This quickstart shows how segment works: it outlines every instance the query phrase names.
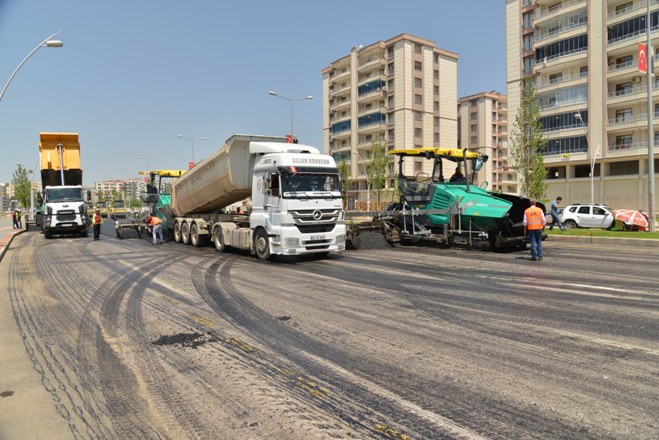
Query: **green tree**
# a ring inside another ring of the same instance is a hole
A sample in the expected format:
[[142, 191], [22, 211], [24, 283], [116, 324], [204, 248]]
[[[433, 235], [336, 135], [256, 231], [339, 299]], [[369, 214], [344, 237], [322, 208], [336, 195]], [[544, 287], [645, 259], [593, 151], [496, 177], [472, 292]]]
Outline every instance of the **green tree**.
[[343, 200], [343, 206], [347, 208], [347, 192], [349, 188], [351, 175], [351, 170], [350, 166], [345, 159], [342, 159], [337, 168], [338, 168], [339, 176], [340, 180], [341, 192]]
[[23, 207], [27, 207], [30, 206], [30, 199], [31, 185], [29, 177], [27, 171], [23, 165], [19, 164], [17, 168], [13, 174], [12, 183], [14, 190], [14, 195], [17, 200], [19, 205]]
[[388, 167], [391, 162], [391, 158], [387, 154], [378, 137], [372, 144], [371, 149], [368, 155], [369, 163], [366, 167], [367, 180], [369, 184], [369, 190], [375, 194], [378, 205], [381, 201], [382, 197], [382, 193], [386, 185], [386, 174]]
[[521, 98], [510, 139], [510, 154], [514, 169], [516, 169], [522, 195], [540, 200], [546, 198], [546, 170], [544, 166], [544, 159], [542, 153], [545, 148], [547, 141], [543, 134], [540, 118], [540, 108], [532, 77], [525, 77], [521, 82]]

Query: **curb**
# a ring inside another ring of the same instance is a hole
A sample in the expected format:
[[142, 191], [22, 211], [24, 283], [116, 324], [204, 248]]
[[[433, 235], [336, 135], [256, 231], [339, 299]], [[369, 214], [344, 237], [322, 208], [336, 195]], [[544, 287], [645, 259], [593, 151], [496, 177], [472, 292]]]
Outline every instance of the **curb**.
[[19, 231], [8, 234], [6, 235], [10, 235], [6, 243], [2, 244], [0, 244], [0, 260], [1, 262], [6, 252], [9, 248], [15, 236], [16, 236], [25, 232], [27, 231], [24, 229], [20, 229]]
[[633, 245], [639, 247], [659, 247], [659, 240], [653, 239], [630, 238], [618, 237], [608, 237], [586, 236], [571, 236], [549, 235], [548, 239], [553, 239], [569, 241], [576, 243], [598, 244], [619, 245]]

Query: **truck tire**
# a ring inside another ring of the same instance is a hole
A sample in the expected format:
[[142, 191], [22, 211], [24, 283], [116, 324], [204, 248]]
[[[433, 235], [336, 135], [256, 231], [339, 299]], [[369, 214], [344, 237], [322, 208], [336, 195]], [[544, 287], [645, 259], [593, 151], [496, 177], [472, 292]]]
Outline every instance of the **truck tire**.
[[44, 237], [47, 239], [51, 239], [52, 237], [52, 233], [48, 230], [44, 230]]
[[263, 261], [267, 261], [271, 259], [269, 243], [269, 238], [265, 230], [261, 228], [256, 231], [254, 236], [253, 243], [255, 253], [258, 258]]
[[213, 240], [215, 247], [216, 251], [221, 252], [225, 252], [226, 250], [226, 246], [224, 242], [224, 238], [220, 227], [218, 226], [214, 228], [213, 233]]
[[190, 235], [189, 226], [187, 222], [182, 222], [181, 227], [181, 235], [182, 243], [188, 245], [190, 244]]
[[195, 247], [201, 247], [207, 245], [207, 235], [203, 234], [199, 234], [199, 228], [197, 224], [193, 223], [190, 228], [190, 240], [191, 244]]
[[181, 224], [179, 221], [175, 221], [174, 225], [174, 229], [173, 233], [175, 242], [180, 243], [182, 242], [181, 228]]

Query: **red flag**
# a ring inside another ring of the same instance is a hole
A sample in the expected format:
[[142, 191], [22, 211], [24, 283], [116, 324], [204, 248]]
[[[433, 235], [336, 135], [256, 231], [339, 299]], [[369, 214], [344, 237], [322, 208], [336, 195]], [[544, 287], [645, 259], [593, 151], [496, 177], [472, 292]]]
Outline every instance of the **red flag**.
[[638, 46], [638, 66], [639, 72], [644, 73], [648, 72], [647, 71], [647, 54], [646, 45], [644, 44], [639, 43]]

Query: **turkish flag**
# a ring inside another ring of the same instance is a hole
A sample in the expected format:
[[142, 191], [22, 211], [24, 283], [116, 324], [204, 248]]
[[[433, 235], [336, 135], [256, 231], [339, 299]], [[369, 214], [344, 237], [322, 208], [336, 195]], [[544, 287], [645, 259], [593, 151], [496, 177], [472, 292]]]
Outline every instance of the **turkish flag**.
[[638, 66], [639, 72], [644, 73], [648, 72], [647, 71], [647, 49], [645, 44], [638, 43]]

